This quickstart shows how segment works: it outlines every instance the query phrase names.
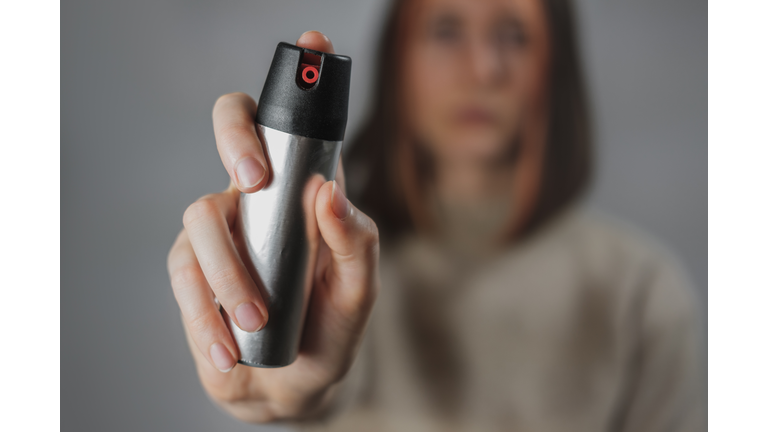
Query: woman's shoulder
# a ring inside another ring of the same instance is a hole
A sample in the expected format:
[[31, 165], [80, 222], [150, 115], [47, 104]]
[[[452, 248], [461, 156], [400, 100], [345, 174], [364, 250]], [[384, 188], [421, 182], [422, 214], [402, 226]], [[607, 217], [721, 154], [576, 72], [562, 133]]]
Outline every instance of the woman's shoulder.
[[669, 249], [648, 232], [627, 220], [593, 208], [580, 206], [569, 209], [557, 217], [548, 225], [543, 227], [540, 232], [531, 237], [532, 242], [541, 241], [555, 241], [563, 245], [582, 248], [620, 250], [624, 253], [639, 255], [670, 254]]
[[660, 240], [630, 222], [597, 210], [583, 207], [573, 207], [558, 216], [536, 232], [476, 266], [465, 267], [448, 253], [429, 242], [412, 238], [402, 242], [398, 246], [382, 249], [382, 277], [388, 285], [397, 287], [407, 285], [404, 281], [425, 279], [446, 282], [436, 285], [445, 285], [454, 280], [473, 287], [471, 296], [489, 299], [503, 304], [518, 298], [521, 292], [548, 298], [568, 298], [577, 293], [602, 299], [602, 303], [620, 309], [639, 302], [663, 303], [666, 310], [692, 313], [697, 308], [696, 295], [685, 269], [678, 257]]
[[685, 267], [679, 258], [663, 241], [628, 221], [594, 209], [579, 207], [568, 211], [521, 245], [517, 251], [511, 250], [508, 259], [524, 256], [531, 262], [537, 262], [539, 268], [566, 271], [576, 280], [581, 289], [601, 291], [619, 301], [645, 302], [649, 306], [675, 314], [693, 314], [697, 308], [696, 294]]
[[598, 210], [584, 207], [577, 207], [567, 211], [519, 246], [522, 252], [528, 251], [535, 254], [551, 253], [556, 249], [589, 268], [602, 268], [605, 272], [609, 269], [629, 271], [634, 268], [668, 268], [683, 272], [683, 267], [679, 259], [664, 242], [631, 222]]

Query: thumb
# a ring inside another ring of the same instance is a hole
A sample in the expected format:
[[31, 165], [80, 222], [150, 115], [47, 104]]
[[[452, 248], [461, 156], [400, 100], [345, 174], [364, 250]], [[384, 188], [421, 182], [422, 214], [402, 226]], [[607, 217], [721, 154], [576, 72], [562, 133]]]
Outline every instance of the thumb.
[[358, 310], [374, 299], [378, 285], [379, 238], [377, 225], [366, 215], [355, 207], [345, 196], [337, 182], [329, 181], [320, 188], [316, 201], [316, 213], [320, 232], [330, 251], [331, 258], [329, 266], [325, 273], [324, 277], [336, 306], [351, 312]]
[[334, 48], [329, 38], [321, 32], [315, 31], [307, 31], [300, 36], [296, 43], [297, 46], [327, 53], [334, 53]]

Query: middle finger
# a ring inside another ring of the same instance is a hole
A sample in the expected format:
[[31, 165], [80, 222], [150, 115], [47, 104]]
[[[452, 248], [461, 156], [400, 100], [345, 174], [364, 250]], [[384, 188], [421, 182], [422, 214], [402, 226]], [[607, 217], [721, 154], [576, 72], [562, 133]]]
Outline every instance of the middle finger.
[[212, 289], [223, 307], [241, 329], [248, 332], [255, 332], [264, 327], [268, 318], [267, 309], [259, 291], [241, 259], [230, 234], [230, 229], [224, 209], [229, 205], [223, 194], [214, 194], [200, 199], [188, 208], [183, 219], [191, 243], [201, 268]]

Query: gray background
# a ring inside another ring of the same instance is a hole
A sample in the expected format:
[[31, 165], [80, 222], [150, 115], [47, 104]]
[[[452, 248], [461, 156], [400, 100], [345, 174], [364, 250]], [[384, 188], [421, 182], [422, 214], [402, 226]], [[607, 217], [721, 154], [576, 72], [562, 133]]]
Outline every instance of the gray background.
[[[223, 2], [139, 1], [127, 2], [65, 1], [61, 11], [62, 272], [61, 421], [64, 430], [213, 430], [232, 431], [262, 429], [241, 423], [220, 412], [207, 399], [196, 378], [165, 269], [166, 254], [181, 225], [182, 211], [200, 195], [223, 189], [229, 181], [216, 153], [209, 114], [218, 95], [242, 90], [257, 98], [277, 41], [293, 42], [304, 30], [317, 29], [331, 36], [337, 51], [354, 58], [349, 134], [353, 134], [366, 107], [372, 54], [385, 2], [375, 0]], [[599, 170], [589, 203], [635, 223], [662, 240], [683, 259], [706, 305], [707, 249], [707, 7], [706, 1], [641, 1], [592, 0], [579, 2], [583, 48], [598, 130]]]

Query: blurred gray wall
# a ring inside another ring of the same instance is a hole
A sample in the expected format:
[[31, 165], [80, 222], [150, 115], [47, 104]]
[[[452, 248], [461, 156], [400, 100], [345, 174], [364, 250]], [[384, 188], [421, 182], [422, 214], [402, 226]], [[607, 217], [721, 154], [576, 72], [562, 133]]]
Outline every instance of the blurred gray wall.
[[[181, 225], [182, 211], [200, 195], [224, 189], [228, 181], [214, 144], [209, 114], [218, 95], [241, 90], [257, 98], [277, 41], [293, 42], [304, 30], [319, 29], [331, 37], [338, 52], [353, 57], [353, 83], [348, 136], [354, 132], [366, 107], [373, 49], [385, 3], [379, 0], [220, 2], [140, 1], [125, 2], [65, 1], [61, 10], [62, 273], [61, 423], [65, 431], [208, 430], [276, 430], [242, 424], [219, 411], [207, 399], [196, 378], [165, 269], [166, 254]], [[707, 270], [707, 7], [706, 1], [639, 1], [591, 0], [579, 2], [583, 48], [598, 129], [599, 171], [589, 203], [632, 222], [660, 238], [683, 259], [705, 303]]]

